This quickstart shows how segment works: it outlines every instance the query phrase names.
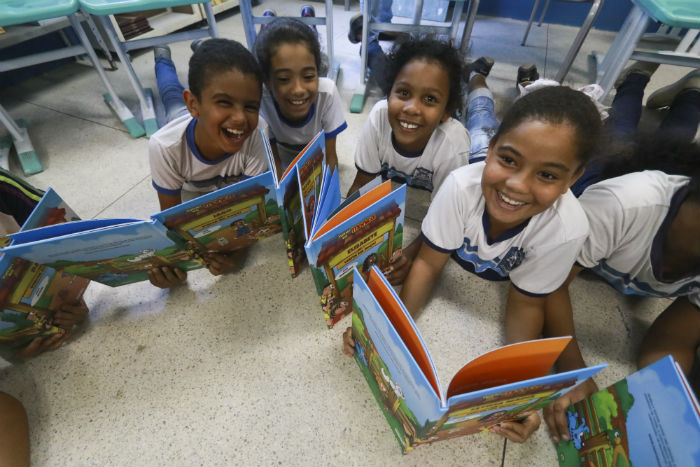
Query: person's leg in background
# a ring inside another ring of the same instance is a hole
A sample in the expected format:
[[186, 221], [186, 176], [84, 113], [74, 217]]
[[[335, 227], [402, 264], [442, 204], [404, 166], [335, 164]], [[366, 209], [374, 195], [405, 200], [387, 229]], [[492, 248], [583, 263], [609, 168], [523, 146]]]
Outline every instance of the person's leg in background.
[[166, 122], [169, 122], [181, 116], [189, 113], [184, 101], [183, 94], [184, 88], [179, 80], [174, 63], [171, 59], [170, 48], [167, 46], [154, 46], [155, 72], [159, 94], [165, 110], [165, 114]]
[[650, 95], [647, 102], [647, 108], [670, 107], [658, 130], [659, 134], [669, 135], [682, 141], [692, 141], [697, 133], [700, 122], [700, 70], [693, 70], [677, 82], [658, 90]]
[[494, 62], [491, 57], [481, 57], [467, 66], [468, 80], [468, 104], [465, 125], [470, 134], [471, 144], [469, 163], [474, 163], [485, 159], [490, 141], [500, 125], [495, 116], [494, 101], [493, 95], [486, 83], [486, 79]]

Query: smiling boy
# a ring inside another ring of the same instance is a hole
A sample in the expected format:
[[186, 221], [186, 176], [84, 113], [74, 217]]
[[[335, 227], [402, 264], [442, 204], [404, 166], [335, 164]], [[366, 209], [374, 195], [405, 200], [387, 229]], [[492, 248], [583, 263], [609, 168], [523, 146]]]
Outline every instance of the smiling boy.
[[[231, 184], [243, 178], [255, 176], [269, 170], [263, 142], [258, 128], [267, 128], [264, 120], [258, 118], [262, 89], [262, 75], [258, 64], [252, 54], [238, 42], [224, 39], [210, 39], [199, 45], [189, 62], [189, 88], [182, 91], [189, 113], [170, 122], [153, 135], [149, 142], [149, 156], [152, 180], [162, 210], [178, 205], [184, 199], [189, 199]], [[149, 278], [154, 285], [164, 289], [186, 280], [186, 273], [176, 268], [163, 267], [149, 270]], [[233, 268], [233, 255], [222, 253], [210, 253], [206, 258], [209, 269], [215, 276]]]

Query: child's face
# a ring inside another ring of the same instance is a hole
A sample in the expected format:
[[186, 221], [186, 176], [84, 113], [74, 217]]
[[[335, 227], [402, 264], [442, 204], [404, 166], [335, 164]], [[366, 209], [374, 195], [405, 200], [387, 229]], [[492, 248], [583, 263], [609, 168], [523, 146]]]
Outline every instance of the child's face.
[[288, 120], [294, 123], [302, 123], [307, 117], [312, 105], [315, 101], [318, 93], [319, 78], [314, 56], [305, 44], [301, 43], [294, 44], [286, 43], [278, 47], [276, 52], [271, 58], [271, 71], [268, 86], [279, 107], [281, 114]]
[[253, 75], [244, 73], [235, 69], [212, 75], [208, 80], [201, 93], [199, 100], [189, 90], [185, 90], [184, 95], [187, 106], [192, 116], [198, 118], [195, 130], [195, 142], [202, 156], [210, 160], [216, 160], [227, 154], [234, 153], [240, 150], [245, 141], [257, 127], [261, 93], [260, 84]]
[[388, 98], [388, 118], [397, 146], [403, 151], [417, 153], [424, 149], [436, 127], [449, 118], [446, 108], [449, 95], [449, 79], [447, 71], [437, 63], [423, 59], [417, 59], [409, 62], [403, 66], [397, 75]]
[[575, 139], [575, 130], [568, 124], [554, 124], [538, 120], [527, 120], [501, 136], [489, 146], [486, 162], [481, 183], [491, 227], [490, 237], [495, 237], [516, 226], [533, 216], [548, 209], [576, 180], [583, 171], [577, 158]]

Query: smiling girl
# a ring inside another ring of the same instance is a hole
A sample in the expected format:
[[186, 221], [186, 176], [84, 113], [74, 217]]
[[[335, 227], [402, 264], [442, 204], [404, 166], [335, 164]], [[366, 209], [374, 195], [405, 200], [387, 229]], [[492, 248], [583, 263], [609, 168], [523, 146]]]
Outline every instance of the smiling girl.
[[325, 139], [327, 164], [334, 170], [337, 165], [336, 136], [348, 127], [344, 115], [342, 101], [335, 85], [330, 79], [321, 77], [321, 54], [318, 40], [312, 29], [299, 21], [291, 18], [280, 18], [266, 25], [256, 40], [254, 50], [262, 69], [265, 84], [260, 111], [269, 125], [268, 133], [273, 150], [282, 162], [280, 170], [284, 170], [289, 163], [322, 128], [325, 132]]
[[396, 45], [388, 57], [386, 81], [391, 88], [385, 90], [388, 99], [379, 101], [370, 112], [355, 153], [355, 164], [358, 171], [348, 193], [352, 193], [381, 173], [383, 179], [390, 179], [433, 192], [451, 171], [467, 163], [470, 147], [469, 134], [461, 123], [452, 117], [462, 100], [461, 79], [463, 66], [461, 57], [456, 49], [447, 43], [431, 39], [407, 40]]

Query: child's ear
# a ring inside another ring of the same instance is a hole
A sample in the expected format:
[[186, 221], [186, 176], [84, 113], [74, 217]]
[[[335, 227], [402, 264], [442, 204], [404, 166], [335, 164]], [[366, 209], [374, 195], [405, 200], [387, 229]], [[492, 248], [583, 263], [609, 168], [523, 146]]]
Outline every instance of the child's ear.
[[199, 115], [199, 102], [195, 95], [188, 89], [183, 90], [183, 98], [185, 102], [186, 106], [190, 113], [193, 118], [197, 118]]
[[566, 192], [583, 174], [585, 170], [584, 166], [581, 166], [574, 174], [569, 181], [565, 190], [563, 190], [562, 194]]
[[440, 119], [440, 123], [443, 123], [449, 119], [452, 115], [450, 112], [445, 111]]

